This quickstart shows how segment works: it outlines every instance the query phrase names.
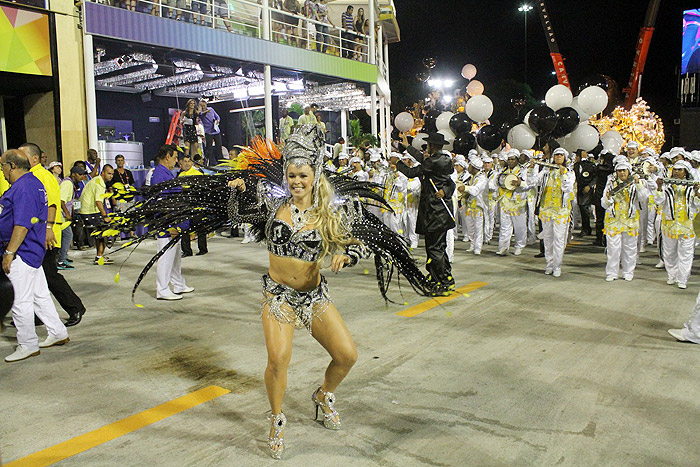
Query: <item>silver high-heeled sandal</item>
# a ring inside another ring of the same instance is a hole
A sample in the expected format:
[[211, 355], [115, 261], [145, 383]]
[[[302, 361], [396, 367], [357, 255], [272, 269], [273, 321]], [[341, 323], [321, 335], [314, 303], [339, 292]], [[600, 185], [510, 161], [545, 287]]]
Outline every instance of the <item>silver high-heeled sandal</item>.
[[[335, 410], [334, 405], [336, 399], [333, 393], [323, 391], [320, 386], [313, 394], [311, 398], [315, 405], [316, 412], [315, 416], [315, 420], [318, 420], [319, 407], [323, 416], [323, 425], [328, 429], [335, 430], [339, 430], [341, 426], [340, 418], [338, 412]], [[318, 392], [322, 394], [324, 400], [319, 400], [317, 397]], [[324, 408], [330, 409], [330, 412], [325, 412]]]
[[273, 436], [268, 437], [268, 445], [271, 457], [278, 460], [281, 459], [285, 449], [284, 440], [282, 436], [282, 431], [287, 422], [285, 414], [281, 412], [279, 414], [270, 416], [269, 419], [274, 430]]

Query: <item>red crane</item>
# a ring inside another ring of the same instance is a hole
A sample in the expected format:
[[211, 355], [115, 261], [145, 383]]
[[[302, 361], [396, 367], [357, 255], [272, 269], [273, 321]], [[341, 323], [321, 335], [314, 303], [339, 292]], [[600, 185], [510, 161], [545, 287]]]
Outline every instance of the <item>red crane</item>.
[[635, 55], [628, 85], [622, 92], [626, 95], [625, 106], [629, 110], [639, 96], [641, 80], [645, 65], [649, 49], [650, 44], [655, 27], [656, 20], [660, 6], [661, 0], [650, 0], [645, 19], [644, 24], [640, 31]]
[[564, 60], [559, 50], [550, 16], [549, 11], [544, 0], [537, 0], [536, 2], [539, 14], [545, 33], [554, 67], [559, 84], [564, 85], [571, 89], [571, 85], [566, 70], [564, 63]]

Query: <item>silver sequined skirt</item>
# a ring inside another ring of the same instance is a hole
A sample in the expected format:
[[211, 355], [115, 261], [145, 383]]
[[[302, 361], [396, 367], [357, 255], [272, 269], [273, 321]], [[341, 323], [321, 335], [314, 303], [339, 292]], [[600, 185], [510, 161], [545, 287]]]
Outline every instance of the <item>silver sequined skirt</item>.
[[327, 282], [323, 274], [318, 286], [312, 290], [304, 292], [298, 291], [286, 285], [277, 283], [266, 274], [262, 276], [263, 302], [263, 314], [267, 306], [268, 317], [272, 317], [282, 323], [291, 324], [298, 329], [305, 327], [311, 334], [313, 319], [318, 317], [325, 312], [327, 308], [332, 302], [328, 290]]

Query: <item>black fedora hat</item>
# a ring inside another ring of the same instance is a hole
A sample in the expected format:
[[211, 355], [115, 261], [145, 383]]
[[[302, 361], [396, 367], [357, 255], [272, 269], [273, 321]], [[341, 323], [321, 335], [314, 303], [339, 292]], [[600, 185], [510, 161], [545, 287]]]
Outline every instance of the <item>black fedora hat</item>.
[[448, 144], [448, 142], [445, 138], [441, 133], [434, 132], [430, 132], [428, 136], [424, 141], [431, 144], [437, 145], [444, 146]]

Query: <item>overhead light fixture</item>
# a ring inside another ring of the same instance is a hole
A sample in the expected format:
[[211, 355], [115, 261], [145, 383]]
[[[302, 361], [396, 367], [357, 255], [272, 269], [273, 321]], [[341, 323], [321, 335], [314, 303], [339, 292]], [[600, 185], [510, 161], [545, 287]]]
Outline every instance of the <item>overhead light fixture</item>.
[[274, 83], [273, 84], [273, 91], [276, 93], [283, 93], [287, 92], [287, 86], [285, 83], [281, 82], [276, 82]]
[[291, 91], [304, 91], [305, 89], [304, 81], [302, 80], [297, 80], [295, 81], [291, 81], [287, 84], [287, 88]]
[[527, 13], [528, 12], [532, 10], [534, 8], [530, 5], [524, 4], [518, 8], [518, 11]]
[[256, 96], [262, 96], [266, 93], [263, 86], [250, 86], [248, 89], [248, 93], [251, 97]]
[[248, 93], [246, 89], [244, 88], [237, 88], [239, 89], [234, 89], [233, 93], [233, 97], [236, 99], [244, 99], [248, 97]]

